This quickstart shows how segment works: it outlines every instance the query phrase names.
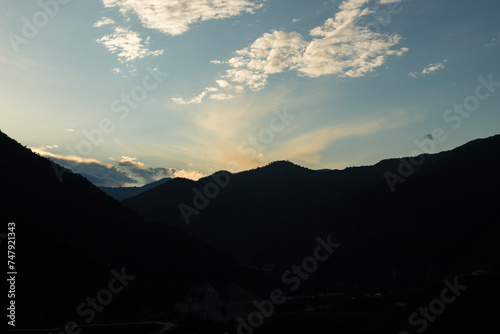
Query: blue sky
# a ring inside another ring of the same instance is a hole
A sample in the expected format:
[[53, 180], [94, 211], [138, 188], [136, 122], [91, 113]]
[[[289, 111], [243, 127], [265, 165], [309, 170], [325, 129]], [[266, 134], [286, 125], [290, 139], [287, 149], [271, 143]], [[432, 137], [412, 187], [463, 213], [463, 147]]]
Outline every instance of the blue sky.
[[[415, 141], [427, 143], [429, 153], [452, 149], [472, 139], [498, 134], [500, 97], [500, 9], [499, 1], [429, 0], [348, 0], [344, 1], [252, 0], [105, 0], [99, 1], [44, 0], [40, 1], [3, 1], [0, 5], [0, 62], [1, 130], [39, 153], [79, 172], [98, 185], [139, 185], [167, 176], [197, 178], [222, 169], [234, 171], [250, 169], [282, 158], [313, 169], [334, 168], [373, 164], [385, 158], [408, 156], [423, 151]], [[469, 102], [470, 112], [453, 108]], [[430, 137], [434, 129], [442, 129], [443, 135]]]

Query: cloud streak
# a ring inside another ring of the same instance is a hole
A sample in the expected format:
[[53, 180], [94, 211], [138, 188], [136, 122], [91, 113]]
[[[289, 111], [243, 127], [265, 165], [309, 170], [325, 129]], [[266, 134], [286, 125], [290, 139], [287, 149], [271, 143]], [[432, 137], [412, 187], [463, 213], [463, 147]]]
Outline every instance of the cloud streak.
[[318, 164], [321, 158], [321, 152], [332, 142], [355, 136], [366, 136], [374, 134], [378, 132], [400, 127], [408, 124], [412, 122], [404, 112], [397, 112], [386, 117], [375, 119], [367, 119], [361, 122], [343, 124], [321, 128], [304, 133], [286, 142], [275, 152], [269, 152], [273, 155], [278, 155], [284, 152], [286, 157], [292, 160], [301, 161], [312, 164]]
[[445, 64], [447, 61], [446, 59], [441, 62], [431, 64], [423, 69], [420, 73], [418, 72], [410, 72], [409, 75], [411, 77], [416, 78], [419, 76], [425, 76], [437, 71], [441, 70], [445, 68]]
[[499, 42], [500, 38], [494, 38], [492, 39], [487, 43], [483, 45], [483, 47], [488, 48], [493, 47], [499, 44]]

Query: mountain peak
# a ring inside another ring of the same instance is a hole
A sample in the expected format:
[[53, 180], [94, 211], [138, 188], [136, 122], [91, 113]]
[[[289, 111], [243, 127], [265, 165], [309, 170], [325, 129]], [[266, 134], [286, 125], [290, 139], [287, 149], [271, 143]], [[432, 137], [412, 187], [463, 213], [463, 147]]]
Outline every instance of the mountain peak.
[[287, 160], [277, 160], [279, 161], [274, 161], [263, 167], [261, 168], [271, 168], [290, 169], [307, 169], [307, 168], [296, 164]]

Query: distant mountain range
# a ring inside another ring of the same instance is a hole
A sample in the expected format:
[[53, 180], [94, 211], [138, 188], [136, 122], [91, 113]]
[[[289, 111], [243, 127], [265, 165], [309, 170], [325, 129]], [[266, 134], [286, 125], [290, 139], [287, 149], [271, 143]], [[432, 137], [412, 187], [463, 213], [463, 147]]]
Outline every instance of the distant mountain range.
[[[441, 295], [442, 281], [456, 275], [468, 288], [458, 302], [446, 307], [446, 311], [425, 333], [460, 332], [464, 327], [480, 333], [497, 327], [500, 263], [500, 221], [497, 208], [500, 198], [500, 136], [476, 140], [451, 151], [409, 158], [384, 160], [375, 165], [337, 170], [314, 171], [286, 161], [279, 161], [257, 169], [233, 174], [221, 171], [197, 181], [178, 178], [145, 187], [150, 189], [119, 203], [87, 180], [36, 154], [0, 131], [1, 176], [2, 222], [16, 222], [16, 269], [20, 274], [17, 282], [18, 328], [62, 328], [70, 321], [83, 322], [75, 308], [107, 286], [115, 269], [136, 277], [96, 318], [98, 323], [112, 323], [127, 321], [146, 321], [154, 316], [181, 324], [172, 333], [212, 333], [237, 332], [238, 322], [214, 323], [207, 318], [223, 321], [239, 316], [246, 317], [254, 310], [256, 302], [270, 297], [270, 291], [281, 288], [289, 298], [258, 331], [264, 333], [386, 333], [408, 329], [408, 316]], [[315, 255], [319, 238], [338, 244], [334, 253], [300, 281], [300, 289], [291, 291], [283, 275]], [[87, 327], [85, 332], [98, 333], [104, 329]], [[107, 328], [108, 333], [124, 332], [120, 329]], [[187, 311], [204, 317], [185, 316]], [[144, 333], [138, 329], [130, 333]]]
[[[500, 253], [495, 237], [500, 239], [500, 226], [495, 204], [500, 200], [500, 156], [500, 136], [477, 140], [451, 151], [411, 158], [385, 160], [373, 166], [359, 167], [328, 171], [314, 171], [281, 160], [264, 167], [235, 174], [220, 172], [197, 181], [175, 179], [125, 201], [126, 205], [136, 210], [149, 220], [160, 221], [173, 225], [204, 241], [244, 265], [275, 269], [278, 274], [312, 249], [317, 236], [332, 235], [335, 240], [343, 245], [336, 257], [321, 269], [323, 273], [314, 284], [316, 289], [323, 289], [335, 282], [345, 287], [349, 286], [353, 289], [389, 289], [396, 286], [422, 286], [432, 279], [450, 273], [465, 273], [480, 269], [491, 271], [499, 271]], [[229, 179], [225, 187], [217, 186], [225, 179]]]
[[232, 299], [230, 291], [237, 287], [250, 295], [261, 292], [268, 279], [238, 266], [233, 260], [215, 251], [211, 247], [170, 225], [146, 222], [140, 215], [105, 194], [82, 176], [66, 171], [62, 174], [62, 181], [58, 178], [63, 168], [36, 154], [0, 132], [0, 153], [4, 162], [0, 164], [2, 209], [0, 215], [2, 226], [7, 226], [6, 222], [15, 222], [18, 241], [16, 260], [18, 274], [16, 298], [19, 315], [16, 328], [48, 326], [63, 326], [70, 320], [82, 321], [75, 312], [76, 307], [108, 285], [113, 268], [120, 273], [123, 267], [125, 272], [136, 277], [124, 291], [98, 318], [99, 323], [118, 319], [141, 320], [148, 314], [174, 310], [175, 303], [183, 301], [192, 289], [210, 284], [227, 300]]
[[124, 200], [135, 196], [153, 188], [163, 184], [172, 178], [164, 178], [140, 187], [98, 187], [108, 195], [118, 200]]

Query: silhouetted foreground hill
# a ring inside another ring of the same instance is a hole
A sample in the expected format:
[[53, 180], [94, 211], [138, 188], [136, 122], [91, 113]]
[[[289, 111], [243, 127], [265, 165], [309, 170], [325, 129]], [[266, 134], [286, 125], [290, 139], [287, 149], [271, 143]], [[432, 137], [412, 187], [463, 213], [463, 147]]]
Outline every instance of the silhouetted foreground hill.
[[[184, 229], [246, 265], [253, 265], [268, 270], [268, 275], [290, 279], [283, 275], [294, 265], [304, 266], [316, 245], [315, 238], [331, 235], [333, 240], [341, 244], [332, 256], [309, 274], [296, 274], [295, 282], [300, 281], [299, 289], [287, 293], [298, 295], [296, 299], [290, 300], [258, 330], [262, 333], [398, 333], [403, 330], [412, 333], [472, 332], [499, 331], [496, 319], [500, 308], [495, 301], [500, 297], [499, 280], [500, 262], [500, 221], [496, 207], [500, 200], [500, 135], [485, 139], [476, 140], [454, 150], [434, 155], [421, 156], [417, 159], [395, 159], [382, 161], [374, 166], [351, 168], [341, 171], [313, 171], [285, 162], [278, 162], [256, 170], [229, 175], [229, 183], [217, 193], [209, 184], [216, 181], [212, 176], [198, 181], [176, 180], [153, 189], [125, 202], [151, 219], [160, 219]], [[405, 181], [393, 183], [396, 191], [392, 192], [387, 180], [389, 174], [393, 180]], [[456, 292], [453, 302], [443, 300], [450, 291]], [[188, 205], [197, 210], [180, 212], [179, 205]], [[413, 170], [408, 161], [423, 163]], [[186, 225], [186, 212], [193, 213]], [[218, 172], [218, 182], [224, 177]]]
[[148, 190], [163, 184], [172, 178], [163, 178], [163, 179], [150, 183], [140, 187], [98, 187], [108, 195], [116, 199], [121, 201], [135, 196]]
[[[350, 189], [362, 188], [380, 183], [386, 170], [397, 166], [398, 160], [391, 160], [380, 163], [372, 168], [352, 168], [342, 171], [317, 172], [286, 162], [277, 162], [265, 167], [235, 174], [218, 173], [223, 183], [225, 176], [229, 175], [229, 183], [215, 198], [211, 199], [203, 193], [208, 184], [215, 182], [213, 177], [204, 178], [196, 182], [182, 179], [176, 179], [123, 202], [142, 213], [147, 219], [167, 222], [185, 230], [240, 260], [244, 258], [254, 262], [260, 260], [256, 257], [268, 249], [277, 247], [284, 235], [294, 235], [302, 237], [297, 230], [304, 228], [312, 213], [326, 204], [332, 202], [341, 194]], [[195, 210], [200, 212], [191, 214], [187, 212], [184, 216], [179, 208], [181, 204], [190, 207], [184, 211]], [[268, 254], [264, 254], [262, 260], [269, 261]], [[198, 210], [197, 206], [203, 206], [207, 203], [205, 208]]]
[[[111, 280], [117, 275], [136, 276], [99, 311], [91, 323], [110, 324], [126, 321], [146, 321], [154, 315], [162, 320], [180, 320], [180, 325], [169, 332], [175, 334], [202, 333], [295, 333], [378, 333], [421, 332], [425, 322], [426, 333], [498, 331], [497, 317], [499, 308], [500, 225], [496, 208], [499, 198], [500, 136], [475, 141], [449, 152], [423, 156], [423, 163], [397, 184], [395, 192], [391, 192], [385, 176], [405, 173], [401, 159], [385, 160], [373, 166], [351, 168], [341, 171], [314, 171], [286, 162], [278, 162], [262, 168], [236, 174], [220, 172], [196, 182], [184, 179], [174, 179], [124, 202], [142, 211], [149, 221], [144, 220], [133, 210], [112, 199], [82, 177], [67, 171], [59, 179], [51, 162], [35, 154], [0, 132], [1, 171], [3, 180], [0, 190], [3, 204], [0, 216], [4, 227], [8, 221], [16, 221], [16, 328], [63, 327], [71, 320], [83, 325], [88, 319], [79, 312], [78, 306], [95, 298], [102, 301]], [[208, 305], [206, 315], [227, 313], [250, 321], [257, 308], [249, 301], [257, 295], [270, 300], [269, 290], [281, 288], [288, 299], [258, 326], [243, 331], [239, 321], [219, 325], [205, 319], [182, 316], [174, 310], [174, 304], [182, 300], [181, 308], [198, 311]], [[316, 257], [317, 237], [327, 240], [329, 235], [334, 243], [341, 243], [330, 256], [311, 271], [311, 255]], [[142, 325], [123, 327], [81, 327], [83, 333], [145, 333]], [[424, 308], [435, 311], [430, 321], [418, 314]], [[290, 272], [297, 265], [301, 266], [301, 280]], [[149, 323], [148, 333], [157, 331], [158, 324]], [[260, 273], [244, 268], [249, 266], [261, 268]], [[227, 254], [221, 256], [208, 243]], [[293, 291], [290, 282], [301, 284]], [[179, 228], [206, 241], [201, 242]], [[310, 272], [303, 277], [307, 262]], [[0, 328], [8, 328], [5, 321]]]
[[[96, 315], [94, 322], [99, 323], [143, 319], [144, 313], [156, 313], [173, 309], [174, 302], [182, 301], [192, 287], [210, 284], [222, 295], [232, 283], [251, 290], [260, 286], [257, 278], [228, 258], [216, 252], [212, 248], [170, 225], [144, 222], [135, 211], [123, 207], [121, 203], [108, 196], [82, 177], [67, 171], [62, 176], [61, 183], [53, 168], [61, 169], [50, 161], [35, 154], [0, 132], [0, 144], [2, 185], [0, 189], [2, 229], [0, 233], [7, 233], [7, 222], [16, 222], [16, 269], [18, 273], [16, 285], [17, 328], [48, 326], [63, 327], [70, 321], [83, 322], [87, 317], [82, 318], [76, 310], [78, 305], [108, 286], [109, 281], [113, 278], [112, 269], [135, 277], [123, 291], [114, 297], [113, 302]], [[6, 326], [6, 320], [1, 326]]]
[[[364, 290], [391, 289], [397, 287], [422, 285], [434, 278], [453, 272], [460, 273], [480, 269], [497, 272], [500, 252], [495, 238], [500, 237], [498, 216], [495, 203], [499, 201], [500, 135], [482, 140], [477, 140], [452, 151], [420, 156], [421, 165], [395, 185], [396, 191], [392, 192], [387, 182], [387, 171], [397, 176], [404, 159], [385, 160], [373, 166], [360, 167], [329, 171], [314, 171], [286, 162], [278, 162], [254, 170], [233, 174], [222, 172], [195, 182], [181, 179], [176, 179], [123, 202], [142, 213], [146, 218], [175, 225], [236, 259], [242, 264], [275, 269], [276, 276], [313, 249], [316, 237], [332, 235], [342, 246], [335, 258], [320, 268], [315, 278], [308, 281], [316, 291], [325, 289]], [[220, 184], [218, 191], [212, 184]]]

